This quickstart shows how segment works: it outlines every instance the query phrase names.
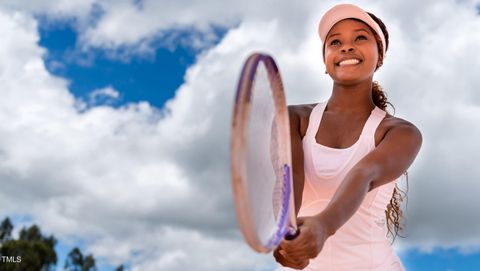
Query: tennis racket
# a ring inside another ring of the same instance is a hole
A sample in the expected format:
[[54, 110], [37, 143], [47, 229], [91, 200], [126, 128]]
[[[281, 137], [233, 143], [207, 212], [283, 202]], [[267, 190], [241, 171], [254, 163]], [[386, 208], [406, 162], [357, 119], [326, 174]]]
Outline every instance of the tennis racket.
[[280, 73], [274, 60], [270, 55], [259, 53], [253, 53], [246, 61], [241, 72], [236, 93], [232, 125], [231, 150], [231, 171], [234, 203], [240, 228], [245, 240], [255, 251], [266, 253], [275, 249], [284, 237], [293, 238], [297, 232], [294, 203], [291, 170], [291, 149], [289, 119]]

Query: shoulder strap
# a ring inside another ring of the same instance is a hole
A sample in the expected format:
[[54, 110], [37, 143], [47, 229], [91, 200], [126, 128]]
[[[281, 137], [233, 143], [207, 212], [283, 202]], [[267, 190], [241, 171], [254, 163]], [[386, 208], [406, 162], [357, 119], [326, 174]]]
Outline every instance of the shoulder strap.
[[377, 128], [386, 115], [386, 112], [379, 108], [380, 107], [375, 107], [372, 111], [363, 128], [362, 132], [362, 136], [373, 137], [375, 134]]
[[318, 103], [312, 110], [309, 117], [309, 121], [307, 129], [305, 136], [311, 138], [312, 132], [314, 137], [316, 134], [324, 111], [326, 107], [327, 102], [321, 102], [323, 103]]

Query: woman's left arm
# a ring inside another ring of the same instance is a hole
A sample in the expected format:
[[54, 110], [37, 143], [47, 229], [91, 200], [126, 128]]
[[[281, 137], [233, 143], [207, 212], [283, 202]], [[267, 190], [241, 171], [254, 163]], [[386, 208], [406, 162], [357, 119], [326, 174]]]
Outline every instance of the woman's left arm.
[[328, 235], [334, 234], [358, 209], [368, 192], [380, 186], [395, 180], [405, 172], [413, 162], [419, 151], [422, 143], [422, 136], [419, 130], [412, 124], [406, 121], [399, 119], [395, 119], [397, 123], [388, 130], [378, 146], [357, 163], [349, 172], [337, 190], [329, 204], [319, 216], [323, 217], [326, 222], [326, 230]]
[[[412, 123], [399, 119], [394, 119], [395, 123], [389, 129], [376, 148], [359, 161], [348, 173], [340, 185], [327, 207], [320, 213], [315, 216], [299, 218], [300, 226], [300, 235], [292, 241], [284, 241], [280, 244], [279, 251], [288, 258], [299, 261], [303, 259], [316, 257], [321, 250], [326, 239], [333, 234], [345, 223], [349, 220], [358, 209], [369, 191], [384, 184], [393, 181], [407, 171], [417, 155], [422, 143], [422, 137], [420, 132]], [[301, 266], [290, 265], [294, 268], [301, 268]]]

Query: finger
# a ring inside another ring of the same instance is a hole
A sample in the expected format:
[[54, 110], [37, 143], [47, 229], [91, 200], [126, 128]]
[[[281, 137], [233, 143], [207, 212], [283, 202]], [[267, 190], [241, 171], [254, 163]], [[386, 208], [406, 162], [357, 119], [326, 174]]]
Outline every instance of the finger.
[[288, 262], [291, 261], [288, 256], [288, 255], [284, 250], [280, 249], [276, 249], [273, 254], [273, 255], [277, 261], [277, 262], [282, 263]]
[[286, 267], [297, 269], [301, 269], [305, 268], [308, 264], [309, 261], [304, 259], [296, 259], [289, 256], [285, 251], [280, 249], [281, 250], [275, 250], [274, 253], [275, 260], [282, 265]]
[[300, 241], [296, 240], [291, 240], [283, 239], [277, 248], [285, 251], [289, 254], [298, 250], [298, 248], [303, 247], [306, 242], [301, 240]]
[[302, 270], [306, 268], [309, 264], [309, 260], [305, 260], [303, 261], [298, 261], [293, 264], [289, 266], [287, 266], [296, 270]]
[[309, 262], [310, 261], [286, 261], [283, 265], [283, 266], [295, 269], [296, 270], [302, 270], [308, 266]]
[[273, 255], [274, 257], [277, 262], [281, 263], [281, 262], [284, 258], [282, 254], [281, 254], [279, 249], [275, 249], [277, 250], [274, 250]]
[[306, 260], [302, 262], [298, 265], [297, 269], [301, 269], [301, 270], [306, 268], [309, 264], [310, 261], [308, 260]]
[[289, 257], [297, 259], [302, 259], [302, 260], [314, 258], [319, 254], [322, 249], [322, 247], [317, 247], [314, 243], [310, 242], [306, 242], [298, 245], [286, 246], [283, 249]]
[[305, 259], [315, 258], [321, 250], [321, 248], [316, 246], [316, 243], [308, 239], [304, 239], [306, 240], [286, 241], [282, 246], [282, 250], [291, 258], [306, 260]]

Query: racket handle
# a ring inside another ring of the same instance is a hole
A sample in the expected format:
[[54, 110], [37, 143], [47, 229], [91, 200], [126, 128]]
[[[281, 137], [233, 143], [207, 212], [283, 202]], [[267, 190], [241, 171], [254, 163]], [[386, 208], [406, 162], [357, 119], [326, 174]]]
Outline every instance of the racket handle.
[[300, 233], [300, 231], [301, 230], [297, 229], [292, 232], [291, 231], [286, 234], [285, 237], [286, 240], [292, 240], [296, 238]]

